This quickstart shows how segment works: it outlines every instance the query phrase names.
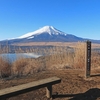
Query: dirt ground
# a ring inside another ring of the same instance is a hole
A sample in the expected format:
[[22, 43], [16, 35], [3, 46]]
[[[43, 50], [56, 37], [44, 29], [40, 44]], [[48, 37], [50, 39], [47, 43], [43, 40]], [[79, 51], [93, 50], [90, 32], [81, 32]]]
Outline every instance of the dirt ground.
[[[54, 76], [56, 76], [62, 79], [61, 83], [54, 85], [53, 86], [53, 100], [100, 100], [100, 69], [94, 70], [91, 71], [91, 77], [86, 79], [84, 76], [84, 71], [82, 70], [73, 70], [69, 69], [67, 70], [60, 70], [46, 71], [40, 72], [36, 74], [25, 77], [20, 78], [16, 78], [12, 80], [1, 80], [0, 83], [0, 89], [2, 89], [8, 87], [14, 86], [25, 83], [41, 79], [48, 78]], [[15, 97], [8, 98], [7, 100], [50, 100], [48, 99], [47, 99], [45, 95], [46, 93], [45, 88], [42, 88], [34, 91], [19, 95]]]

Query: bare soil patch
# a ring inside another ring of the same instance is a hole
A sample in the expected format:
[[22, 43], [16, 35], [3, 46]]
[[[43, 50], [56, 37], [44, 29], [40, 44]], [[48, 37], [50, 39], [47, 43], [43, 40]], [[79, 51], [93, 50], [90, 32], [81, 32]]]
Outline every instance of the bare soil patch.
[[[74, 70], [71, 69], [67, 70], [57, 70], [45, 71], [37, 73], [33, 75], [28, 76], [20, 78], [16, 78], [12, 80], [1, 80], [0, 83], [0, 89], [2, 89], [8, 87], [14, 86], [25, 83], [41, 79], [47, 78], [49, 77], [56, 76], [62, 79], [61, 83], [53, 86], [53, 100], [100, 100], [100, 69], [98, 69], [92, 70], [91, 75], [91, 77], [87, 79], [85, 78], [84, 77], [84, 71], [82, 70]], [[48, 100], [45, 95], [46, 93], [45, 88], [42, 88], [31, 92], [19, 95], [18, 96], [7, 99], [8, 100]]]

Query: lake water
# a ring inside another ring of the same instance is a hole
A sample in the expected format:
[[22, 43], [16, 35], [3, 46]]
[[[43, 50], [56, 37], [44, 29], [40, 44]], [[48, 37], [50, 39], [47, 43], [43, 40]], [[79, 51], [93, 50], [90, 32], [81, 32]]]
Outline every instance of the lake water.
[[10, 54], [4, 53], [6, 54], [0, 54], [0, 56], [4, 58], [4, 59], [8, 59], [11, 63], [12, 62], [19, 58], [37, 58], [43, 55], [40, 55], [32, 53], [8, 53]]

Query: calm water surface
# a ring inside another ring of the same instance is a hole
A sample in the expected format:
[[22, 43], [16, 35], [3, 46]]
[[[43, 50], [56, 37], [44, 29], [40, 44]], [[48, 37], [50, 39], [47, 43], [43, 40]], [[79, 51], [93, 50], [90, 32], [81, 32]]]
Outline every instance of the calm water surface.
[[43, 55], [40, 55], [32, 53], [7, 53], [9, 54], [6, 53], [4, 54], [0, 54], [0, 56], [4, 58], [5, 59], [7, 59], [12, 62], [18, 59], [19, 58], [37, 58]]

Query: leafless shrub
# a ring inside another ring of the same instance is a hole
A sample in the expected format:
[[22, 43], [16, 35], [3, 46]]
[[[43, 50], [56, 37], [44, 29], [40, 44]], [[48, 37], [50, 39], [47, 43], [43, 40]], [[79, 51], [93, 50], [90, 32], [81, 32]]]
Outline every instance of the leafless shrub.
[[[1, 65], [0, 66], [0, 76], [3, 77], [15, 76], [19, 77], [24, 75], [33, 74], [44, 70], [48, 70], [65, 69], [73, 68], [76, 69], [84, 69], [85, 67], [85, 43], [83, 42], [78, 42], [76, 46], [74, 46], [75, 48], [71, 50], [68, 50], [67, 47], [61, 46], [45, 48], [40, 48], [42, 49], [36, 48], [35, 49], [33, 48], [24, 50], [21, 48], [17, 48], [16, 52], [16, 56], [19, 51], [22, 53], [23, 52], [31, 52], [39, 54], [39, 53], [42, 54], [42, 53], [46, 56], [37, 58], [36, 59], [32, 58], [19, 58], [14, 62], [11, 64], [10, 63], [7, 59], [3, 59], [1, 56], [0, 61]], [[100, 53], [96, 51], [92, 51], [92, 57], [91, 62], [92, 68], [98, 68], [100, 65]]]
[[13, 68], [12, 66], [13, 74], [13, 75], [18, 76], [19, 76], [23, 75], [23, 71], [25, 67], [26, 65], [27, 67], [28, 61], [27, 60], [23, 58], [20, 58], [18, 59], [12, 64]]
[[41, 61], [41, 59], [27, 58], [19, 58], [21, 59], [17, 59], [12, 65], [13, 67], [12, 68], [13, 72], [13, 76], [18, 76], [16, 77], [24, 76], [29, 74], [33, 74], [40, 71], [44, 70], [44, 67]]
[[8, 60], [1, 57], [0, 58], [0, 77], [2, 78], [9, 77], [11, 74], [11, 65]]
[[74, 66], [73, 64], [74, 68], [78, 68], [83, 69], [85, 68], [85, 43], [83, 42], [78, 42], [75, 48], [74, 53]]
[[100, 66], [100, 52], [96, 51], [92, 51], [91, 56], [91, 67], [94, 68], [99, 68]]

